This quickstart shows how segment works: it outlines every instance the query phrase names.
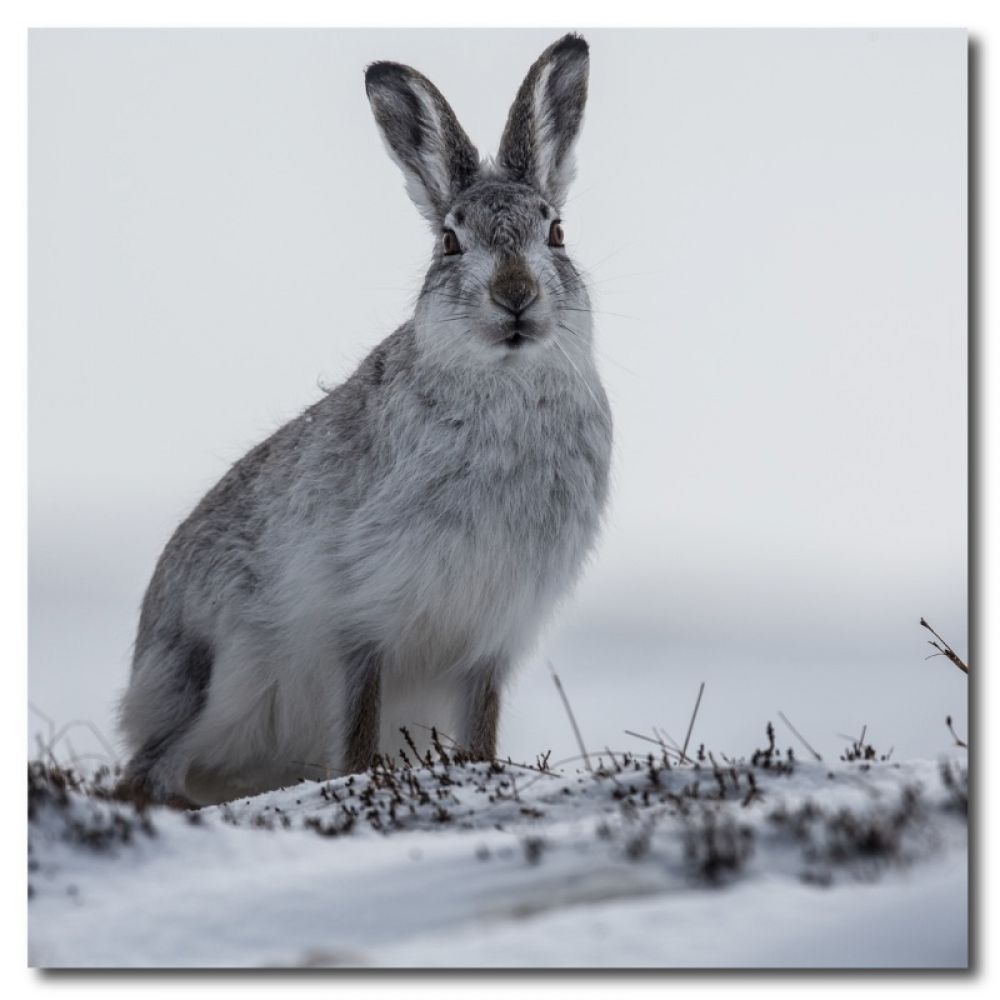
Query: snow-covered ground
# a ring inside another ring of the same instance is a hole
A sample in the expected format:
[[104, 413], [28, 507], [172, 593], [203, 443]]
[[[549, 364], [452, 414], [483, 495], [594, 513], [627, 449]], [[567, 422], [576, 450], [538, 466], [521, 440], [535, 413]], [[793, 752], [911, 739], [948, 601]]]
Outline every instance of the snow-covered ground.
[[777, 750], [737, 762], [718, 759], [664, 767], [663, 753], [648, 744], [655, 756], [594, 756], [592, 773], [578, 760], [546, 773], [513, 765], [461, 764], [446, 749], [428, 766], [397, 768], [286, 789], [192, 813], [152, 807], [143, 814], [86, 790], [64, 789], [40, 764], [30, 774], [30, 963], [42, 967], [364, 966], [963, 967], [967, 961], [967, 867], [964, 762], [800, 762]]

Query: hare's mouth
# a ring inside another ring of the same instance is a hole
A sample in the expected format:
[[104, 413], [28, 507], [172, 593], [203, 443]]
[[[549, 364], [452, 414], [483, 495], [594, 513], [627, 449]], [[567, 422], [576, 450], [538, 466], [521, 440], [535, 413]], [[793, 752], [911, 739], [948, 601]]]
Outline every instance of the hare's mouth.
[[524, 347], [531, 343], [537, 343], [541, 338], [542, 331], [534, 321], [518, 317], [503, 328], [503, 332], [497, 342], [509, 350], [516, 350]]
[[482, 331], [485, 338], [493, 350], [503, 355], [509, 355], [516, 351], [531, 351], [546, 337], [547, 331], [545, 326], [532, 319], [518, 317], [505, 322], [492, 324]]

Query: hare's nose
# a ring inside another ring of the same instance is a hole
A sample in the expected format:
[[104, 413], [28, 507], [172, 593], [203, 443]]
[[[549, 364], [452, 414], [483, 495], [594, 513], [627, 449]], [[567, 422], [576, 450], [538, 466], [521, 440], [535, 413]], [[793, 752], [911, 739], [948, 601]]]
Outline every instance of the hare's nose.
[[494, 303], [517, 317], [527, 310], [538, 297], [539, 291], [537, 282], [523, 261], [516, 260], [499, 266], [490, 284], [490, 298]]

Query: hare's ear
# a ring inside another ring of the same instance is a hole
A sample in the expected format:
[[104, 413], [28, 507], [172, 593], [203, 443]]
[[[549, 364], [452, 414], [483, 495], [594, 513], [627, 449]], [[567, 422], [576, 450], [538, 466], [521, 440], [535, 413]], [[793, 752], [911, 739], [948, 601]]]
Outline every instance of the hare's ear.
[[440, 226], [455, 196], [474, 180], [479, 170], [479, 154], [459, 123], [451, 107], [433, 84], [412, 68], [392, 62], [376, 62], [367, 68], [365, 78], [366, 92], [384, 141], [392, 157], [403, 170], [409, 194], [423, 215], [435, 226]]
[[589, 49], [584, 38], [568, 34], [546, 49], [529, 70], [511, 107], [497, 157], [499, 166], [509, 178], [535, 186], [558, 207], [562, 204], [574, 175], [573, 149], [581, 126], [586, 99], [589, 68]]

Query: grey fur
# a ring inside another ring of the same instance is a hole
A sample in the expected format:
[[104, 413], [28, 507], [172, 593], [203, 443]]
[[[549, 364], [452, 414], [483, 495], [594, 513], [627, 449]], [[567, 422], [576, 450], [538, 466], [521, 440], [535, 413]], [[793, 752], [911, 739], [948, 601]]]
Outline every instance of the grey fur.
[[376, 62], [366, 70], [365, 85], [371, 106], [389, 152], [403, 170], [412, 188], [422, 188], [425, 197], [414, 198], [432, 223], [439, 223], [455, 196], [475, 180], [479, 167], [478, 153], [459, 123], [449, 104], [430, 81], [412, 68], [392, 62]]
[[464, 713], [460, 721], [459, 736], [460, 745], [467, 750], [474, 759], [489, 760], [495, 758], [500, 704], [500, 687], [507, 665], [497, 661], [486, 661], [477, 665], [477, 669], [467, 677], [463, 701]]
[[567, 35], [546, 49], [529, 70], [512, 105], [499, 148], [498, 161], [506, 175], [516, 180], [535, 184], [557, 207], [561, 207], [574, 172], [572, 150], [581, 126], [586, 99], [589, 62], [589, 49], [584, 39], [575, 35]]
[[[463, 252], [445, 255], [440, 237], [412, 318], [374, 349], [351, 377], [238, 461], [177, 529], [157, 564], [142, 606], [130, 682], [121, 704], [121, 726], [133, 754], [127, 779], [149, 797], [217, 801], [335, 770], [361, 769], [377, 750], [392, 753], [399, 747], [398, 724], [438, 725], [483, 758], [494, 756], [501, 694], [511, 667], [527, 652], [556, 603], [567, 593], [595, 542], [608, 491], [612, 418], [593, 360], [591, 312], [585, 285], [564, 249], [548, 245], [549, 226], [559, 211], [551, 191], [524, 172], [480, 163], [470, 174], [467, 141], [447, 103], [425, 78], [405, 67], [380, 62], [369, 69], [365, 84], [377, 123], [417, 202], [436, 227], [453, 231]], [[580, 39], [548, 49], [547, 92], [580, 91]], [[564, 163], [579, 128], [579, 113], [560, 112], [545, 139]], [[409, 93], [418, 104], [409, 131], [397, 111], [407, 106]], [[513, 110], [504, 137], [510, 146], [518, 117]], [[535, 140], [531, 131], [516, 138], [518, 148]], [[565, 70], [572, 79], [563, 87], [552, 78]]]
[[344, 756], [345, 770], [352, 772], [365, 771], [372, 765], [378, 752], [381, 705], [382, 656], [379, 644], [368, 641], [359, 647], [343, 651], [341, 660], [348, 683], [345, 701], [345, 720], [347, 728], [347, 741]]

